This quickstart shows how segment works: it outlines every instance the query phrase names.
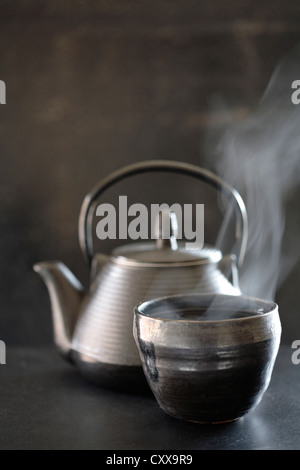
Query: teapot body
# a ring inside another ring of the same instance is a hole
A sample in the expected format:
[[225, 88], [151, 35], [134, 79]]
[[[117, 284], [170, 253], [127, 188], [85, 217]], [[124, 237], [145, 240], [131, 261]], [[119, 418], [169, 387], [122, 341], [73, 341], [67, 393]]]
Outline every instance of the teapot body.
[[235, 266], [233, 259], [225, 257], [218, 262], [184, 262], [177, 265], [150, 263], [139, 263], [116, 256], [111, 258], [99, 269], [93, 282], [89, 294], [83, 302], [72, 342], [72, 357], [82, 374], [88, 379], [110, 388], [123, 389], [136, 389], [143, 388], [146, 384], [142, 369], [141, 359], [132, 333], [133, 327], [133, 312], [135, 306], [146, 300], [182, 293], [214, 293], [236, 295], [241, 294], [238, 285], [234, 285], [223, 275], [224, 267], [234, 272]]

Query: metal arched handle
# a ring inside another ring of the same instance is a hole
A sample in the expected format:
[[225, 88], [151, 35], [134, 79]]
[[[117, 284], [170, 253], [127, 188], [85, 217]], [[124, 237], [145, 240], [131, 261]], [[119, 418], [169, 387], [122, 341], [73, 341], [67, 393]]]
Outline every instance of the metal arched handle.
[[180, 173], [181, 174], [197, 178], [213, 186], [218, 190], [222, 191], [228, 199], [234, 203], [236, 220], [235, 235], [236, 242], [232, 254], [236, 255], [237, 265], [241, 267], [245, 253], [248, 233], [246, 208], [242, 199], [238, 192], [215, 174], [209, 171], [194, 165], [183, 162], [164, 160], [150, 160], [129, 165], [118, 170], [109, 175], [100, 181], [85, 197], [81, 207], [79, 219], [79, 240], [81, 249], [86, 261], [91, 262], [93, 255], [92, 221], [96, 202], [100, 195], [114, 184], [125, 178], [138, 174], [155, 171]]

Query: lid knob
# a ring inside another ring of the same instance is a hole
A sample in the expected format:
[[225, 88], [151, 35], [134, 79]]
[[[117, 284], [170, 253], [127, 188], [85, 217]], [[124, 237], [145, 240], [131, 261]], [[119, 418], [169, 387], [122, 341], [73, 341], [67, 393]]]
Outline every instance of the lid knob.
[[169, 248], [173, 250], [177, 250], [178, 248], [177, 240], [178, 230], [178, 223], [177, 218], [175, 212], [168, 210], [163, 210], [158, 213], [158, 219], [156, 222], [155, 238], [157, 239], [156, 246], [157, 249], [162, 249]]

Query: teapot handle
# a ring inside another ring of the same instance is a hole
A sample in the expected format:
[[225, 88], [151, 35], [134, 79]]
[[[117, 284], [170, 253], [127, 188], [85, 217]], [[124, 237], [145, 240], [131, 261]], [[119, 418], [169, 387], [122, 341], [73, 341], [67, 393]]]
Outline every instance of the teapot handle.
[[148, 172], [155, 171], [173, 172], [183, 174], [200, 179], [205, 182], [212, 185], [218, 190], [223, 191], [226, 197], [234, 203], [235, 207], [236, 222], [235, 231], [235, 238], [236, 242], [232, 254], [235, 255], [238, 268], [242, 265], [244, 259], [246, 248], [248, 233], [247, 213], [243, 200], [238, 192], [215, 174], [207, 170], [191, 164], [183, 162], [164, 160], [151, 160], [142, 162], [135, 163], [122, 168], [112, 173], [100, 181], [85, 197], [82, 204], [79, 217], [79, 240], [81, 249], [85, 259], [90, 263], [93, 257], [93, 247], [92, 222], [96, 201], [102, 193], [114, 184], [125, 178], [135, 175]]

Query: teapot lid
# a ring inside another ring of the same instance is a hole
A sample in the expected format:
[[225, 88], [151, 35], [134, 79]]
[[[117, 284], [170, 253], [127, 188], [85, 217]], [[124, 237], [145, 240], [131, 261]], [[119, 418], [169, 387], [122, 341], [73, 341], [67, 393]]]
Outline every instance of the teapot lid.
[[195, 250], [187, 249], [183, 246], [179, 246], [176, 250], [169, 248], [157, 249], [157, 245], [154, 243], [134, 243], [119, 247], [112, 252], [113, 256], [120, 257], [142, 263], [176, 263], [197, 262], [201, 261], [206, 262], [218, 262], [222, 257], [221, 251], [205, 245], [201, 250]]
[[176, 216], [174, 212], [166, 211], [160, 211], [158, 217], [155, 234], [156, 242], [135, 243], [124, 245], [115, 249], [112, 254], [115, 257], [122, 257], [124, 261], [131, 260], [138, 263], [155, 263], [157, 264], [166, 263], [207, 262], [218, 262], [222, 258], [222, 254], [220, 250], [207, 246], [200, 249], [187, 249], [184, 243], [179, 244], [176, 238], [178, 229]]

